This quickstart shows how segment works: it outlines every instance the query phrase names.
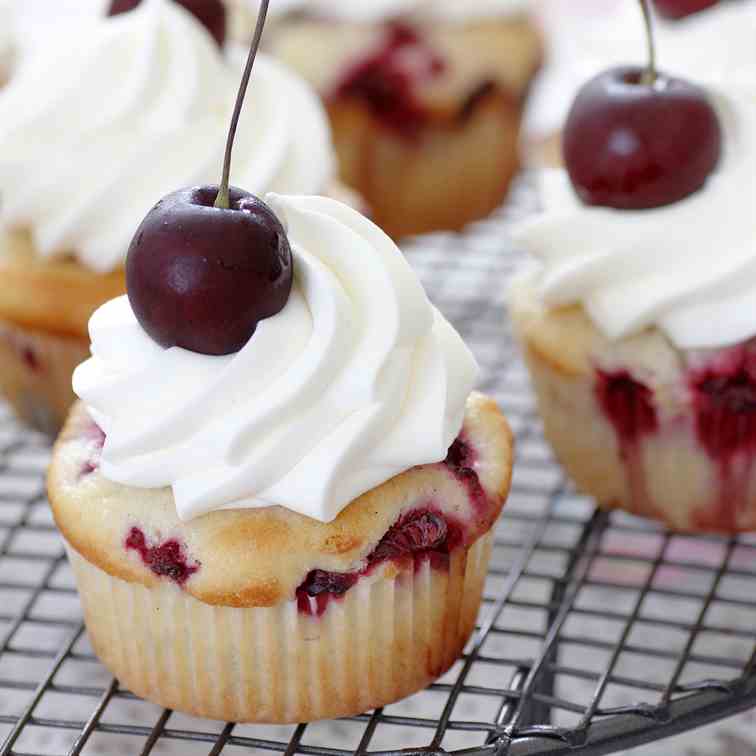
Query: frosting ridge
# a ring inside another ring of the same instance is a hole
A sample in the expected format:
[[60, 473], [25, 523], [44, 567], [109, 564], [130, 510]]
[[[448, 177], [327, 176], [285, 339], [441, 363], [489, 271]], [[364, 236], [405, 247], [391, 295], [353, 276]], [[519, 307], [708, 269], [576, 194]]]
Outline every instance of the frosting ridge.
[[430, 305], [420, 283], [392, 241], [361, 214], [333, 200], [314, 197], [272, 197], [267, 199], [287, 227], [295, 262], [295, 285], [289, 301], [280, 314], [261, 322], [254, 337], [234, 356], [210, 357], [175, 348], [165, 350], [150, 339], [136, 321], [126, 296], [109, 302], [94, 314], [90, 326], [93, 356], [74, 374], [74, 388], [107, 436], [101, 463], [102, 474], [114, 481], [140, 487], [172, 486], [179, 516], [185, 520], [218, 509], [280, 505], [322, 521], [331, 521], [352, 499], [415, 465], [442, 461], [461, 427], [466, 400], [478, 375], [476, 363], [452, 326]]

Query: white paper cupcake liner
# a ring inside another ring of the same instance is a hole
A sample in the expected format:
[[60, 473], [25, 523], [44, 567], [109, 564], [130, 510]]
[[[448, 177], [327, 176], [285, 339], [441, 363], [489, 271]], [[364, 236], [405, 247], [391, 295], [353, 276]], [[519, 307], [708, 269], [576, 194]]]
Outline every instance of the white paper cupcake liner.
[[265, 608], [236, 608], [204, 604], [168, 581], [150, 589], [112, 577], [68, 547], [84, 609], [88, 633], [97, 654], [124, 686], [142, 697], [166, 707], [206, 718], [239, 722], [292, 723], [352, 715], [393, 702], [419, 690], [444, 673], [461, 654], [476, 624], [493, 539], [489, 532], [468, 549], [458, 548], [452, 552], [448, 570], [432, 568], [429, 560], [403, 570], [385, 569], [383, 574], [361, 579], [342, 599], [332, 600], [319, 618], [298, 611], [296, 600]]

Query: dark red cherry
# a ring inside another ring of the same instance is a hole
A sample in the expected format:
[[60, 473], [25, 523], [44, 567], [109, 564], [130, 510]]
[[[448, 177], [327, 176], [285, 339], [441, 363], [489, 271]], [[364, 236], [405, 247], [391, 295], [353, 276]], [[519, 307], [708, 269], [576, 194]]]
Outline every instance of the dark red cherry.
[[706, 9], [719, 3], [719, 0], [654, 0], [655, 7], [661, 16], [672, 19], [679, 19]]
[[218, 186], [205, 186], [180, 190], [165, 197], [148, 214], [137, 231], [129, 248], [126, 266], [128, 294], [135, 315], [147, 333], [163, 347], [179, 346], [192, 351], [210, 355], [231, 354], [241, 349], [253, 335], [259, 322], [280, 312], [288, 300], [293, 282], [293, 264], [290, 246], [283, 226], [270, 208], [254, 195], [233, 187], [229, 190], [230, 209], [215, 208]]
[[644, 69], [627, 66], [607, 70], [584, 85], [571, 108], [564, 132], [564, 160], [572, 183], [579, 196], [586, 204], [633, 210], [659, 207], [676, 202], [694, 193], [702, 187], [720, 160], [722, 134], [719, 119], [704, 90], [686, 81], [658, 74], [653, 83], [644, 83]]
[[[191, 12], [211, 33], [216, 40], [219, 46], [223, 46], [226, 35], [226, 10], [222, 0], [174, 0]], [[113, 16], [132, 10], [141, 4], [141, 0], [112, 0], [109, 8], [108, 15]]]

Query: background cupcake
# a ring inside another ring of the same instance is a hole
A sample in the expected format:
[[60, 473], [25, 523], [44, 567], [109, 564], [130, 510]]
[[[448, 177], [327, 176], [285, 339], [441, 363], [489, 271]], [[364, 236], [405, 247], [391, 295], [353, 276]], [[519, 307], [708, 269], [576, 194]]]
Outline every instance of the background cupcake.
[[[67, 36], [30, 49], [12, 82], [0, 95], [0, 332], [0, 352], [3, 361], [2, 388], [21, 416], [48, 430], [58, 427], [71, 401], [70, 372], [87, 354], [86, 324], [95, 307], [124, 290], [122, 265], [133, 230], [156, 199], [174, 187], [216, 179], [223, 150], [223, 132], [234, 102], [242, 60], [220, 47], [196, 18], [171, 0], [145, 0], [136, 10], [110, 18], [95, 16], [76, 25], [76, 44]], [[272, 60], [261, 59], [255, 87], [240, 124], [233, 179], [258, 191], [323, 192], [334, 184], [334, 161], [326, 117], [317, 99], [304, 82]]]
[[460, 227], [486, 215], [501, 203], [520, 162], [518, 149], [521, 115], [530, 84], [542, 62], [540, 36], [528, 14], [528, 3], [521, 0], [477, 0], [465, 3], [415, 0], [384, 0], [366, 3], [315, 1], [296, 3], [296, 13], [279, 16], [268, 38], [269, 49], [308, 79], [323, 97], [331, 119], [342, 179], [365, 197], [377, 222], [393, 236]]
[[[688, 191], [672, 203], [654, 202], [642, 209], [613, 209], [582, 201], [586, 189], [572, 186], [566, 170], [547, 174], [543, 194], [545, 213], [520, 230], [520, 239], [540, 263], [520, 279], [512, 292], [511, 309], [535, 386], [547, 438], [579, 487], [605, 505], [661, 519], [677, 530], [742, 532], [756, 528], [756, 372], [753, 354], [756, 323], [752, 306], [756, 278], [753, 215], [746, 207], [756, 195], [756, 94], [748, 89], [708, 90], [723, 130], [719, 164], [700, 189], [686, 184], [697, 159], [710, 145], [698, 111], [688, 112], [686, 129], [673, 131], [659, 173], [668, 186]], [[570, 158], [572, 114], [567, 129], [567, 164], [574, 183], [578, 163]], [[608, 166], [598, 139], [586, 159]], [[662, 133], [671, 123], [663, 116], [652, 123]]]
[[[491, 531], [509, 490], [512, 456], [510, 429], [493, 401], [470, 392], [478, 373], [474, 360], [452, 327], [429, 303], [417, 279], [391, 240], [369, 221], [334, 199], [275, 197], [270, 202], [284, 223], [293, 254], [294, 286], [281, 311], [261, 321], [240, 351], [223, 356], [161, 346], [148, 335], [159, 322], [137, 317], [145, 295], [131, 274], [145, 257], [129, 259], [129, 295], [105, 304], [92, 319], [93, 357], [77, 370], [74, 382], [88, 409], [77, 406], [56, 448], [48, 486], [56, 521], [67, 541], [95, 650], [126, 687], [156, 702], [201, 716], [232, 721], [295, 722], [359, 713], [415, 692], [443, 673], [457, 659], [475, 625], [491, 546]], [[191, 338], [213, 334], [207, 322], [197, 318]], [[152, 225], [142, 225], [135, 244], [150, 244]], [[188, 309], [204, 289], [181, 294]], [[161, 338], [179, 338], [162, 324]]]

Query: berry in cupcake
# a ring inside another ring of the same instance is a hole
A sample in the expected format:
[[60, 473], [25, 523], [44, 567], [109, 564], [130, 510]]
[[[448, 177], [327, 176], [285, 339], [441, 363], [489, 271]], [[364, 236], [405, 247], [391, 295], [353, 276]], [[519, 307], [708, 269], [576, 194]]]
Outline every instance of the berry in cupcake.
[[509, 489], [512, 458], [511, 433], [494, 401], [472, 391], [477, 373], [475, 361], [454, 329], [432, 305], [398, 248], [378, 227], [350, 207], [329, 198], [267, 195], [266, 200], [227, 185], [231, 138], [222, 185], [174, 191], [154, 207], [134, 235], [127, 261], [128, 295], [105, 304], [91, 319], [92, 358], [77, 369], [73, 382], [80, 398], [55, 448], [48, 486], [55, 519], [65, 538], [83, 602], [89, 635], [99, 656], [125, 687], [159, 704], [197, 715], [237, 722], [298, 722], [352, 714], [390, 703], [427, 685], [455, 662], [475, 626], [495, 524]]
[[342, 178], [366, 198], [375, 220], [393, 237], [442, 229], [456, 229], [484, 216], [500, 205], [518, 168], [520, 122], [530, 84], [540, 67], [542, 55], [540, 36], [524, 0], [449, 2], [445, 0], [372, 0], [368, 2], [334, 2], [330, 0], [305, 0], [295, 5], [296, 12], [278, 17], [268, 49], [310, 81], [324, 99], [330, 115]]
[[[182, 4], [168, 0], [144, 0], [134, 8], [80, 23], [74, 43], [68, 35], [30, 48], [9, 85], [0, 92], [0, 352], [4, 365], [0, 387], [23, 417], [51, 431], [60, 425], [71, 402], [70, 374], [88, 352], [87, 321], [98, 306], [124, 292], [124, 261], [133, 231], [156, 200], [178, 186], [212, 181], [223, 150], [222, 132], [231, 113], [243, 59], [221, 46], [211, 17], [204, 24]], [[260, 58], [251, 105], [239, 124], [233, 180], [256, 192], [328, 193], [335, 184], [335, 163], [326, 116], [316, 94], [302, 80], [274, 60]], [[224, 11], [219, 0], [205, 0], [203, 7]]]
[[547, 438], [577, 485], [604, 505], [659, 519], [676, 530], [737, 532], [756, 528], [756, 368], [755, 355], [756, 321], [752, 305], [756, 275], [752, 203], [756, 193], [756, 96], [734, 85], [708, 89], [655, 68], [653, 51], [649, 67], [620, 67], [602, 73], [584, 86], [574, 103], [564, 131], [564, 169], [545, 175], [543, 199], [546, 211], [519, 230], [519, 239], [538, 262], [518, 280], [511, 294], [511, 311], [534, 383]]

